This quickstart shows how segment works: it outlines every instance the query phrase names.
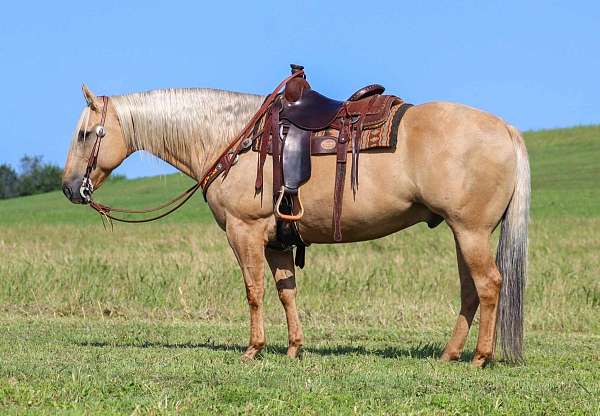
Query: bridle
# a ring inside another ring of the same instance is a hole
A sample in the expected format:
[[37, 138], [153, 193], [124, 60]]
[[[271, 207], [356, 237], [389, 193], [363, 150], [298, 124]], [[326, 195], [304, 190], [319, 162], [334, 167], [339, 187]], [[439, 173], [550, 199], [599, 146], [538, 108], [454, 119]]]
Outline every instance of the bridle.
[[[271, 106], [277, 97], [280, 90], [293, 78], [304, 75], [304, 71], [298, 71], [284, 79], [264, 101], [259, 109], [242, 130], [225, 149], [220, 156], [203, 175], [200, 181], [176, 197], [156, 207], [138, 210], [133, 210], [112, 207], [94, 201], [92, 195], [94, 188], [90, 178], [92, 171], [96, 168], [102, 140], [106, 135], [105, 125], [108, 105], [108, 96], [101, 96], [102, 100], [101, 121], [95, 128], [96, 138], [86, 168], [79, 191], [81, 196], [87, 204], [101, 215], [102, 219], [107, 219], [111, 225], [111, 220], [128, 223], [143, 223], [158, 220], [174, 212], [189, 200], [198, 189], [202, 188], [205, 199], [208, 188], [213, 181], [223, 173], [227, 174], [240, 152], [249, 148], [247, 137], [255, 125]], [[168, 208], [168, 210], [152, 217], [140, 219], [133, 219], [112, 216], [113, 212], [128, 214], [146, 214], [159, 211]]]
[[106, 135], [106, 130], [104, 126], [105, 125], [107, 109], [108, 97], [102, 95], [102, 103], [103, 101], [100, 124], [97, 125], [95, 130], [96, 138], [87, 164], [86, 169], [79, 192], [82, 198], [88, 203], [92, 202], [93, 185], [90, 179], [91, 172], [96, 166], [102, 138]]

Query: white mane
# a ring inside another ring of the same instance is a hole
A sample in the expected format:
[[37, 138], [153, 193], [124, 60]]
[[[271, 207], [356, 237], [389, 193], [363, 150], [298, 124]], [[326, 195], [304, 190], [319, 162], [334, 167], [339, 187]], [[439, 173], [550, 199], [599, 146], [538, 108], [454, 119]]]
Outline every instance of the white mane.
[[259, 108], [264, 98], [257, 95], [236, 93], [213, 89], [162, 89], [146, 92], [110, 97], [118, 116], [127, 145], [134, 150], [145, 150], [159, 157], [167, 155], [177, 155], [179, 159], [192, 163], [198, 162], [203, 166], [207, 161], [195, 161], [186, 159], [198, 154], [209, 156], [221, 151], [241, 130], [245, 124]]

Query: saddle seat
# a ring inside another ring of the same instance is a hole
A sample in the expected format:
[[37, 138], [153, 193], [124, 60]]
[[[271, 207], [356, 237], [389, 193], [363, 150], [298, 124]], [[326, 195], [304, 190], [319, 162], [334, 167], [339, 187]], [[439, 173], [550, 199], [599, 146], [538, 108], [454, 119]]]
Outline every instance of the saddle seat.
[[[365, 103], [359, 104], [355, 103], [366, 98], [382, 94], [385, 90], [383, 86], [376, 84], [366, 86], [353, 93], [347, 101], [340, 101], [329, 98], [311, 89], [307, 81], [303, 78], [296, 78], [289, 81], [285, 88], [280, 118], [289, 121], [301, 129], [314, 131], [323, 130], [332, 125], [343, 107], [346, 106], [350, 115], [356, 116], [369, 111]], [[304, 70], [302, 66], [292, 64], [292, 73]]]
[[322, 130], [331, 125], [333, 121], [343, 106], [344, 102], [331, 99], [311, 89], [303, 91], [302, 95], [295, 101], [290, 102], [286, 99], [283, 104], [283, 108], [280, 117], [289, 121], [295, 125], [305, 130]]

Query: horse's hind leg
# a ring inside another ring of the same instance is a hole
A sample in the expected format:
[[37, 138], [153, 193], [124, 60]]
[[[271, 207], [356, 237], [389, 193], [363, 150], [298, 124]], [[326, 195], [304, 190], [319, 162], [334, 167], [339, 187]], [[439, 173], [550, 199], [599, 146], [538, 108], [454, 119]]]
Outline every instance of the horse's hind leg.
[[442, 355], [441, 359], [445, 361], [458, 360], [463, 350], [468, 333], [475, 314], [479, 305], [479, 299], [475, 285], [465, 261], [459, 245], [458, 240], [455, 239], [456, 245], [457, 258], [460, 281], [461, 305], [459, 315], [451, 338], [446, 346]]
[[477, 231], [454, 229], [455, 236], [465, 266], [473, 280], [479, 300], [480, 308], [480, 315], [479, 330], [476, 349], [472, 362], [474, 366], [482, 367], [493, 358], [495, 347], [495, 342], [497, 311], [501, 285], [501, 276], [496, 266], [491, 250], [489, 230], [477, 230]]
[[226, 230], [228, 240], [235, 254], [242, 271], [246, 290], [248, 304], [250, 309], [250, 336], [249, 345], [242, 358], [246, 360], [253, 359], [263, 348], [265, 344], [263, 309], [264, 285], [264, 252], [266, 241], [264, 234], [264, 228], [261, 223], [249, 225], [243, 222], [228, 218]]
[[288, 347], [287, 356], [295, 358], [299, 353], [303, 343], [303, 335], [296, 305], [296, 295], [297, 291], [295, 277], [295, 270], [292, 250], [284, 251], [274, 250], [267, 248], [265, 251], [265, 255], [273, 275], [280, 300], [284, 308], [286, 316], [288, 331]]

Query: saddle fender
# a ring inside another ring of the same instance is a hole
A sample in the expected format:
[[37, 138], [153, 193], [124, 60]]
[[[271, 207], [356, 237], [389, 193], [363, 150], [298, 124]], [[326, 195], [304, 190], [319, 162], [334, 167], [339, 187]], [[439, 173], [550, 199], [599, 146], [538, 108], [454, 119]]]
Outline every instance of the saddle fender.
[[289, 129], [283, 143], [282, 157], [283, 177], [283, 185], [286, 191], [292, 193], [297, 193], [299, 187], [308, 181], [311, 175], [311, 150], [310, 131], [300, 129], [292, 124]]

